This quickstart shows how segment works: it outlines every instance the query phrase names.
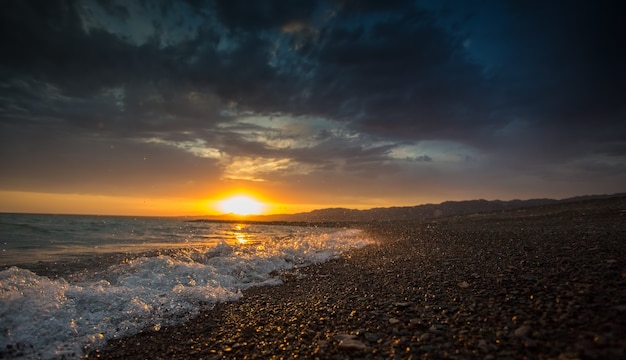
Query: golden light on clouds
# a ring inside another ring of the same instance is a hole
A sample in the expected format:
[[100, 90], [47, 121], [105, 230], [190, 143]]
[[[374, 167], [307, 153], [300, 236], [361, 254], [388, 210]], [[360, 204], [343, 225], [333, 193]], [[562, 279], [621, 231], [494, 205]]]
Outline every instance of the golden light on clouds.
[[267, 177], [272, 174], [288, 174], [292, 175], [299, 174], [308, 174], [312, 169], [306, 165], [302, 165], [290, 159], [286, 158], [281, 159], [273, 158], [234, 157], [229, 159], [227, 164], [225, 164], [223, 172], [223, 178], [231, 180], [242, 180], [256, 182], [263, 182], [267, 181]]

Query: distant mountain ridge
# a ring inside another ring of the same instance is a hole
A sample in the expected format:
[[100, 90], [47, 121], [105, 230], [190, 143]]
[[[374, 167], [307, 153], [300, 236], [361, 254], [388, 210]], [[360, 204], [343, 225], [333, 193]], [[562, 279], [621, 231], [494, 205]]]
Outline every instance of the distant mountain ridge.
[[[317, 223], [342, 222], [370, 222], [416, 220], [426, 220], [444, 217], [502, 211], [563, 203], [569, 203], [582, 201], [615, 197], [625, 197], [626, 193], [609, 195], [593, 195], [579, 196], [560, 200], [544, 198], [538, 199], [504, 201], [500, 200], [483, 200], [448, 201], [438, 204], [428, 204], [413, 206], [374, 208], [366, 210], [361, 210], [342, 208], [331, 208], [315, 210], [308, 212], [292, 214], [258, 215], [245, 217], [245, 221], [282, 222], [313, 222]], [[211, 219], [222, 220], [234, 220], [228, 216], [220, 217], [211, 217]]]

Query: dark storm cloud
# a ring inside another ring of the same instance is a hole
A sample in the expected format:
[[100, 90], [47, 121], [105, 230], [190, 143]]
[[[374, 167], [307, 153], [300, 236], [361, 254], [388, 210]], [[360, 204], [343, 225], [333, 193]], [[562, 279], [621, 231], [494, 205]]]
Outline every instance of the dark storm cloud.
[[[477, 147], [491, 149], [498, 144], [499, 130], [520, 119], [528, 123], [529, 129], [546, 139], [539, 144], [543, 148], [564, 146], [574, 156], [567, 141], [582, 141], [592, 133], [601, 138], [600, 128], [612, 127], [623, 135], [625, 84], [624, 67], [619, 65], [625, 61], [624, 48], [623, 13], [611, 7], [595, 6], [587, 12], [587, 7], [579, 3], [558, 6], [554, 4], [520, 8], [513, 3], [498, 14], [501, 27], [490, 30], [494, 32], [503, 31], [510, 43], [502, 43], [500, 63], [484, 64], [474, 58], [464, 44], [472, 43], [465, 33], [456, 34], [436, 25], [432, 14], [404, 8], [396, 13], [387, 13], [388, 19], [378, 19], [369, 27], [341, 28], [330, 31], [320, 52], [320, 82], [313, 94], [323, 94], [316, 109], [333, 109], [336, 117], [351, 119], [359, 116], [358, 128], [393, 138], [434, 139], [451, 139]], [[471, 34], [473, 26], [489, 27], [489, 23], [469, 25], [467, 32]], [[590, 121], [597, 125], [589, 130]]]
[[[623, 113], [624, 80], [626, 76], [626, 70], [621, 65], [626, 59], [624, 44], [626, 37], [623, 26], [624, 17], [624, 7], [617, 2], [604, 2], [598, 6], [590, 6], [584, 2], [575, 2], [567, 4], [558, 4], [554, 3], [542, 6], [512, 6], [510, 17], [513, 26], [521, 26], [520, 22], [524, 21], [528, 25], [512, 35], [517, 37], [516, 43], [523, 46], [511, 46], [503, 51], [508, 55], [508, 63], [502, 66], [502, 75], [508, 80], [516, 81], [520, 87], [517, 91], [527, 96], [518, 100], [535, 114], [545, 117], [555, 117], [562, 121], [565, 117], [576, 122], [593, 117], [606, 118], [616, 111]], [[504, 29], [511, 33], [513, 29]], [[532, 26], [528, 24], [532, 19]]]
[[[466, 89], [475, 74], [467, 65], [452, 59], [454, 49], [449, 36], [432, 24], [432, 19], [415, 9], [362, 2], [331, 3], [330, 9], [337, 8], [339, 12], [313, 45], [296, 51], [291, 56], [306, 58], [313, 68], [308, 78], [288, 68], [274, 68], [268, 65], [268, 54], [273, 40], [258, 35], [257, 29], [277, 30], [291, 21], [311, 18], [314, 2], [294, 6], [287, 2], [227, 2], [216, 2], [217, 16], [227, 26], [241, 29], [233, 38], [234, 50], [220, 52], [214, 47], [200, 47], [201, 42], [217, 39], [224, 34], [205, 27], [198, 38], [174, 48], [158, 48], [155, 41], [136, 46], [102, 30], [83, 31], [76, 4], [51, 2], [33, 10], [23, 3], [7, 13], [13, 21], [5, 21], [8, 49], [12, 69], [32, 77], [37, 81], [48, 82], [59, 88], [64, 95], [83, 99], [98, 92], [104, 87], [127, 86], [125, 102], [126, 118], [124, 124], [153, 123], [149, 118], [170, 108], [175, 117], [185, 118], [186, 103], [180, 103], [171, 93], [194, 89], [200, 92], [213, 91], [225, 101], [235, 101], [241, 106], [255, 111], [317, 114], [339, 120], [363, 117], [360, 126], [372, 132], [381, 132], [380, 119], [385, 117], [385, 130], [402, 129], [393, 135], [406, 135], [406, 126], [414, 130], [409, 136], [423, 136], [442, 127], [459, 112], [474, 105], [468, 101]], [[386, 11], [388, 19], [355, 20], [354, 15], [382, 9]], [[104, 9], [123, 20], [128, 18], [128, 11], [110, 4]], [[161, 102], [143, 101], [146, 86], [152, 89]], [[310, 95], [298, 97], [304, 88]], [[20, 22], [21, 17], [31, 21]]]
[[[480, 77], [480, 69], [465, 62], [460, 54], [455, 53], [455, 39], [434, 25], [430, 16], [416, 10], [397, 9], [398, 11], [366, 28], [362, 25], [354, 29], [340, 28], [329, 30], [323, 39], [324, 45], [320, 52], [319, 75], [311, 92], [320, 96], [313, 99], [316, 108], [332, 112], [328, 116], [349, 120], [360, 118], [357, 127], [364, 131], [391, 137], [408, 137], [414, 139], [426, 139], [443, 135], [438, 133], [446, 131], [445, 137], [458, 136], [455, 131], [466, 132], [476, 126], [484, 119], [483, 104], [474, 94], [481, 92], [486, 85]], [[470, 125], [466, 118], [468, 112], [474, 122]]]
[[83, 31], [76, 4], [70, 1], [29, 2], [17, 1], [3, 2], [2, 23], [0, 33], [4, 55], [1, 61], [4, 76], [10, 78], [27, 77], [44, 82], [48, 82], [60, 87], [67, 96], [84, 96], [93, 93], [103, 86], [112, 86], [121, 82], [126, 69], [139, 69], [137, 62], [133, 57], [135, 50], [109, 33], [98, 31], [87, 34]]
[[241, 29], [245, 31], [257, 31], [261, 29], [272, 29], [279, 28], [293, 21], [309, 19], [319, 4], [319, 1], [313, 0], [289, 1], [257, 1], [235, 0], [218, 0], [214, 2], [218, 17], [224, 25], [230, 28]]
[[[377, 174], [382, 169], [396, 169], [410, 162], [392, 164], [394, 150], [428, 141], [453, 142], [464, 148], [457, 158], [475, 158], [468, 148], [488, 155], [491, 166], [541, 172], [553, 165], [602, 155], [612, 158], [584, 163], [585, 168], [604, 169], [612, 176], [625, 177], [626, 133], [625, 6], [615, 0], [592, 5], [585, 2], [453, 1], [446, 3], [423, 1], [254, 1], [232, 0], [169, 2], [61, 1], [3, 1], [0, 16], [0, 124], [3, 133], [2, 162], [28, 178], [41, 173], [23, 165], [49, 161], [38, 153], [61, 160], [69, 159], [91, 139], [117, 146], [115, 155], [104, 145], [87, 152], [101, 168], [112, 165], [130, 181], [132, 164], [119, 160], [143, 152], [165, 153], [168, 146], [175, 151], [171, 157], [163, 155], [163, 162], [201, 162], [217, 169], [216, 159], [193, 159], [189, 144], [203, 143], [209, 150], [236, 156], [291, 159], [321, 171], [338, 170]], [[326, 119], [322, 128], [306, 136], [311, 146], [275, 146], [271, 141], [302, 142], [305, 135], [266, 125], [254, 127], [237, 123], [239, 117], [246, 116], [289, 116], [299, 119]], [[434, 167], [445, 154], [421, 148], [406, 156], [414, 166]], [[94, 164], [89, 173], [105, 177]], [[78, 162], [66, 161], [72, 167], [80, 167]], [[191, 177], [201, 176], [182, 168]], [[53, 135], [54, 141], [39, 141]]]

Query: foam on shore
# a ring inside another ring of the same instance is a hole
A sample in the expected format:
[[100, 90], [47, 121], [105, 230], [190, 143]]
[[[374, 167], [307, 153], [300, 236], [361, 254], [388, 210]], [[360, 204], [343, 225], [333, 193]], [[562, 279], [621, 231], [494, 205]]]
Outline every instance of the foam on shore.
[[281, 271], [292, 270], [331, 259], [350, 249], [368, 244], [369, 240], [363, 237], [360, 230], [340, 229], [330, 232], [298, 232], [287, 238], [274, 238], [252, 244], [220, 242], [217, 246], [206, 249], [187, 248], [176, 251], [168, 251], [168, 255], [142, 256], [111, 266], [106, 270], [83, 274], [76, 281], [63, 278], [51, 279], [19, 267], [12, 267], [0, 273], [0, 355], [18, 358], [76, 358], [82, 356], [84, 350], [103, 344], [105, 340], [126, 336], [146, 328], [156, 329], [185, 321], [197, 314], [201, 306], [238, 299], [242, 296], [241, 290], [254, 286], [280, 284], [281, 280], [278, 275]]

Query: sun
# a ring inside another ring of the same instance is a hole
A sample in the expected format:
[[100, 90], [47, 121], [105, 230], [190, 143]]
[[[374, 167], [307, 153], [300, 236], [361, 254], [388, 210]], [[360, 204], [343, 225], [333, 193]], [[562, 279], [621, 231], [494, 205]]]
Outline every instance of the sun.
[[249, 215], [258, 214], [262, 212], [263, 207], [262, 203], [248, 196], [242, 195], [237, 195], [239, 196], [234, 196], [220, 202], [219, 206], [221, 210], [225, 213], [230, 213], [238, 215]]

